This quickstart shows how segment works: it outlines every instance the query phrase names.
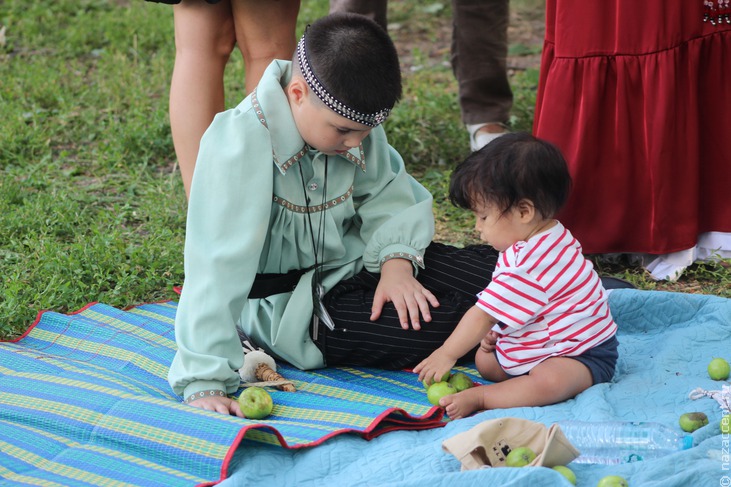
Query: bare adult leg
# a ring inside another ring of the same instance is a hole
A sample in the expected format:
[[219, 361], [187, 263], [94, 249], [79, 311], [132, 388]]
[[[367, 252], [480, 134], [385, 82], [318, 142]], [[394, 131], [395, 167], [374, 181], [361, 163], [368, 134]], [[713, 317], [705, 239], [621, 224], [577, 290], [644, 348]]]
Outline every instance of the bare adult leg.
[[235, 33], [229, 0], [224, 0], [217, 4], [209, 4], [201, 0], [185, 0], [173, 7], [174, 13], [176, 55], [170, 90], [169, 108], [172, 137], [186, 194], [190, 195], [190, 188], [201, 137], [217, 113], [224, 110], [224, 91], [223, 76], [225, 67], [235, 44]]
[[265, 70], [273, 59], [291, 60], [296, 46], [296, 22], [300, 6], [300, 0], [231, 0], [238, 46], [243, 56], [246, 72], [245, 84], [247, 93], [251, 92], [258, 84]]

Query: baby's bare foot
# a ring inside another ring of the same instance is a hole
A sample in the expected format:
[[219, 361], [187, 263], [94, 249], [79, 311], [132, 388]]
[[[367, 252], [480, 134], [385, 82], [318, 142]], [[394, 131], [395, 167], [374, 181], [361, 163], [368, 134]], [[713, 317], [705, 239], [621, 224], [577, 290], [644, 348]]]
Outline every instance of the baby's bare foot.
[[484, 386], [476, 386], [458, 393], [446, 396], [440, 399], [439, 404], [444, 407], [448, 416], [452, 419], [457, 419], [469, 416], [474, 412], [484, 409], [483, 403], [484, 391]]

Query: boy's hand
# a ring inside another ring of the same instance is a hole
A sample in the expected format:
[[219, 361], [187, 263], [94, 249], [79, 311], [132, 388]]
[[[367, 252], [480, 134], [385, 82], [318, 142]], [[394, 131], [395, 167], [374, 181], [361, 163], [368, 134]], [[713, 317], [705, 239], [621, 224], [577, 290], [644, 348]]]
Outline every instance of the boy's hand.
[[499, 334], [491, 329], [485, 336], [481, 341], [480, 345], [480, 349], [487, 353], [492, 353], [495, 349], [496, 344]]
[[425, 381], [430, 384], [441, 380], [452, 368], [457, 361], [452, 358], [440, 348], [435, 351], [428, 357], [418, 364], [413, 370], [414, 372], [419, 374], [419, 381]]
[[396, 309], [402, 328], [409, 329], [409, 322], [415, 331], [420, 329], [419, 313], [421, 313], [425, 322], [431, 321], [430, 306], [438, 307], [439, 303], [436, 297], [413, 277], [413, 268], [411, 262], [405, 259], [393, 259], [383, 263], [380, 280], [375, 292], [370, 320], [375, 321], [380, 317], [385, 302], [392, 302]]
[[231, 398], [219, 396], [211, 396], [198, 399], [188, 403], [189, 405], [203, 409], [229, 415], [234, 415], [243, 418], [244, 416], [236, 400]]

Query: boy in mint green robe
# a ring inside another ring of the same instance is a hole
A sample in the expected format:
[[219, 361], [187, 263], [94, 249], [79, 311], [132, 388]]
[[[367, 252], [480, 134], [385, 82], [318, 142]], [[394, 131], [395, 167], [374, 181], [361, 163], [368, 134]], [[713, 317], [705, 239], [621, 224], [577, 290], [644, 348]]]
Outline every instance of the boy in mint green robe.
[[[190, 195], [185, 250], [185, 279], [175, 323], [178, 350], [168, 375], [172, 387], [189, 405], [241, 416], [237, 403], [227, 396], [238, 389], [243, 353], [237, 327], [273, 356], [304, 370], [345, 363], [352, 357], [351, 365], [404, 366], [417, 363], [446, 338], [462, 312], [470, 306], [495, 264], [492, 252], [479, 262], [479, 286], [466, 291], [467, 303], [447, 307], [457, 314], [442, 317], [426, 347], [415, 355], [407, 337], [423, 338], [441, 301], [442, 285], [421, 283], [426, 251], [434, 234], [431, 194], [406, 172], [402, 158], [388, 143], [381, 124], [402, 94], [397, 53], [388, 35], [373, 22], [361, 16], [335, 14], [316, 21], [300, 40], [294, 61], [273, 61], [256, 89], [235, 108], [217, 115], [202, 139]], [[353, 303], [345, 303], [354, 287], [368, 296], [351, 313]], [[369, 341], [366, 335], [375, 335], [376, 354], [360, 346]], [[397, 346], [384, 355], [378, 341]], [[342, 344], [351, 344], [359, 351], [342, 351]], [[355, 357], [374, 357], [371, 364]]]

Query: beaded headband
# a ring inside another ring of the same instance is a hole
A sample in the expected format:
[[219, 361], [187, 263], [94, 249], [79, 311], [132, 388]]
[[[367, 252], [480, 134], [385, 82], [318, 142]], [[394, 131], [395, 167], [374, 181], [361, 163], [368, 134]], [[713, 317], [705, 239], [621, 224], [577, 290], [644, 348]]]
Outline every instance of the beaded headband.
[[303, 35], [297, 46], [297, 58], [303, 75], [308, 85], [322, 102], [331, 109], [340, 115], [355, 122], [374, 127], [384, 122], [389, 115], [391, 110], [386, 108], [374, 113], [366, 114], [353, 109], [341, 102], [330, 94], [317, 78], [310, 65], [307, 55], [305, 45], [305, 35]]

